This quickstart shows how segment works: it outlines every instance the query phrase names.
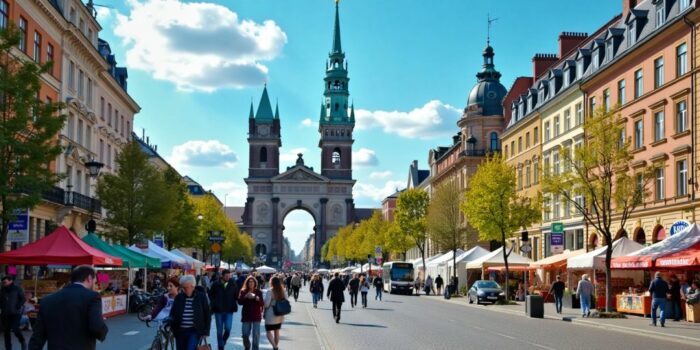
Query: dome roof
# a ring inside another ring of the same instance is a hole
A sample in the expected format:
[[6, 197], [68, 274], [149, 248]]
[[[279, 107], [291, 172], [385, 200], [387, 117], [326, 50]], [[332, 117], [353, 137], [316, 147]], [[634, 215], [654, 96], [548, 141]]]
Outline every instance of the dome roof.
[[482, 113], [481, 114], [485, 116], [496, 115], [502, 116], [503, 112], [502, 101], [505, 97], [507, 93], [507, 89], [497, 80], [485, 80], [479, 82], [474, 86], [469, 94], [467, 105], [468, 109], [474, 105], [476, 105], [481, 108]]

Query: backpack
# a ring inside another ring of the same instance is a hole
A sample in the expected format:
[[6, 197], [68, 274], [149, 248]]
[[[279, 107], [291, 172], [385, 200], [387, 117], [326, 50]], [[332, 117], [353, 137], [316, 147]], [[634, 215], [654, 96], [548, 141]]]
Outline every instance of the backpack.
[[291, 305], [287, 299], [284, 299], [276, 301], [272, 308], [273, 308], [273, 313], [277, 316], [283, 316], [291, 313]]

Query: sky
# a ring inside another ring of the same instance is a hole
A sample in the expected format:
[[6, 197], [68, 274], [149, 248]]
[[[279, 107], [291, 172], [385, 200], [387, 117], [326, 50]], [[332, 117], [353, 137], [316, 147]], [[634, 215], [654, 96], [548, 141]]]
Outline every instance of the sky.
[[[245, 179], [248, 165], [247, 122], [251, 99], [257, 107], [265, 82], [273, 103], [278, 103], [282, 128], [281, 171], [294, 164], [297, 152], [303, 153], [306, 164], [319, 170], [320, 156], [317, 125], [323, 90], [324, 67], [332, 42], [334, 0], [98, 0], [98, 20], [103, 28], [99, 36], [110, 43], [119, 65], [129, 68], [128, 92], [143, 109], [135, 116], [134, 131], [140, 136], [143, 129], [158, 152], [183, 175], [188, 175], [213, 192], [228, 206], [243, 206], [246, 196]], [[451, 144], [451, 136], [458, 131], [456, 124], [483, 62], [482, 51], [486, 44], [488, 16], [496, 19], [491, 26], [491, 44], [494, 48], [496, 68], [502, 73], [501, 83], [508, 89], [516, 77], [532, 75], [532, 58], [535, 53], [556, 53], [560, 31], [593, 32], [621, 11], [622, 0], [588, 0], [584, 9], [579, 0], [507, 0], [491, 1], [451, 0], [341, 0], [340, 7], [342, 44], [349, 65], [350, 95], [355, 105], [357, 118], [353, 158], [355, 207], [380, 208], [382, 198], [406, 186], [409, 164], [416, 159], [421, 169], [426, 169], [429, 149]], [[287, 216], [285, 235], [299, 253], [314, 224], [310, 215], [300, 209]]]

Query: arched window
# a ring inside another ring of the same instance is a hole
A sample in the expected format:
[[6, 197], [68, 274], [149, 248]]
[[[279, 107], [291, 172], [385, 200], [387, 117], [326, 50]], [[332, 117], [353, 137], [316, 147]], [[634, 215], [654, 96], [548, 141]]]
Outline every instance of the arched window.
[[339, 63], [336, 59], [336, 61], [334, 61], [334, 68], [338, 68], [339, 67]]
[[267, 162], [267, 151], [266, 147], [262, 147], [260, 150], [260, 162], [265, 163]]
[[644, 230], [640, 227], [638, 227], [634, 235], [634, 241], [643, 245], [646, 243], [646, 235]]
[[339, 109], [339, 103], [335, 103], [335, 110], [338, 111]]
[[339, 165], [341, 160], [341, 152], [339, 148], [335, 148], [332, 154], [332, 164], [337, 165]]
[[263, 244], [257, 244], [255, 248], [255, 252], [257, 256], [261, 256], [266, 254], [267, 252], [266, 246]]
[[498, 135], [496, 132], [492, 132], [490, 135], [490, 149], [491, 151], [495, 151], [499, 150], [499, 144]]

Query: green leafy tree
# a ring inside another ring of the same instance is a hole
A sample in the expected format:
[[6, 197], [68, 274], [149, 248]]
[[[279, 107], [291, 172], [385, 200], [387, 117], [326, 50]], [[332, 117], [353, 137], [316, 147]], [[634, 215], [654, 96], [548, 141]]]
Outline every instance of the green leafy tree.
[[222, 258], [234, 259], [243, 258], [252, 259], [253, 253], [253, 246], [250, 240], [243, 236], [236, 224], [226, 215], [221, 205], [216, 199], [214, 195], [208, 194], [203, 196], [191, 198], [197, 214], [203, 216], [196, 228], [192, 243], [193, 247], [202, 250], [205, 261], [211, 254], [211, 243], [209, 240], [209, 235], [210, 231], [221, 231], [224, 238], [221, 254]]
[[40, 66], [32, 61], [17, 59], [11, 51], [19, 44], [20, 33], [13, 24], [8, 24], [6, 29], [0, 30], [0, 220], [1, 224], [0, 235], [0, 252], [4, 251], [8, 233], [9, 222], [15, 219], [15, 210], [20, 209], [32, 208], [40, 203], [43, 192], [52, 188], [60, 178], [55, 172], [53, 162], [62, 151], [56, 136], [65, 123], [65, 115], [59, 114], [63, 107], [61, 103], [43, 102], [38, 99], [41, 87], [41, 75], [47, 73], [51, 66], [51, 62]]
[[[474, 231], [462, 219], [461, 205], [464, 195], [455, 181], [445, 181], [437, 186], [434, 192], [429, 205], [427, 217], [427, 228], [430, 239], [436, 244], [443, 249], [451, 250], [453, 253], [453, 266], [456, 266], [456, 250], [467, 246], [470, 242], [470, 234]], [[457, 273], [456, 268], [453, 268], [453, 278], [457, 278]]]
[[162, 173], [148, 162], [148, 158], [141, 150], [137, 142], [133, 141], [126, 145], [116, 160], [118, 168], [117, 174], [106, 174], [100, 178], [97, 187], [97, 194], [107, 212], [107, 216], [105, 220], [109, 227], [105, 235], [110, 238], [123, 243], [134, 244], [137, 238], [156, 232], [162, 232], [167, 229], [177, 211], [177, 198], [176, 193], [166, 182]]
[[165, 240], [169, 249], [184, 247], [189, 247], [192, 243], [192, 234], [197, 228], [198, 224], [194, 206], [189, 198], [187, 186], [183, 181], [181, 176], [172, 168], [168, 168], [163, 174], [164, 179], [171, 191], [173, 191], [175, 198], [174, 206], [175, 213], [164, 232], [165, 236]]
[[499, 240], [503, 248], [503, 256], [505, 267], [505, 294], [509, 296], [509, 272], [508, 257], [512, 250], [507, 247], [506, 242], [516, 230], [526, 227], [539, 220], [541, 213], [541, 202], [536, 198], [528, 198], [517, 195], [515, 186], [516, 182], [515, 169], [510, 165], [506, 163], [504, 157], [497, 153], [480, 164], [475, 173], [471, 178], [462, 207], [468, 222], [477, 229], [482, 240]]
[[419, 250], [424, 268], [425, 270], [425, 251], [427, 238], [426, 229], [427, 214], [429, 202], [429, 198], [428, 193], [420, 189], [413, 188], [401, 192], [397, 200], [397, 207], [395, 213], [396, 222], [401, 230], [406, 234]]
[[[585, 222], [603, 236], [606, 243], [606, 310], [609, 311], [612, 299], [611, 276], [610, 264], [611, 260], [613, 237], [612, 226], [617, 220], [619, 227], [623, 227], [633, 211], [642, 203], [648, 194], [647, 187], [652, 180], [654, 172], [660, 165], [652, 164], [639, 169], [633, 173], [628, 167], [633, 158], [629, 150], [630, 140], [622, 139], [624, 124], [619, 115], [600, 108], [583, 124], [588, 139], [581, 147], [565, 152], [560, 151], [560, 158], [565, 169], [557, 175], [544, 168], [543, 191], [546, 195], [558, 195], [561, 199], [570, 203], [576, 211], [582, 215]], [[576, 200], [581, 196], [585, 201]]]
[[405, 259], [407, 250], [408, 250], [415, 245], [410, 238], [404, 231], [402, 231], [396, 222], [391, 222], [393, 223], [388, 223], [386, 228], [384, 232], [384, 245], [385, 251], [392, 254], [396, 257], [400, 256], [403, 259]]

